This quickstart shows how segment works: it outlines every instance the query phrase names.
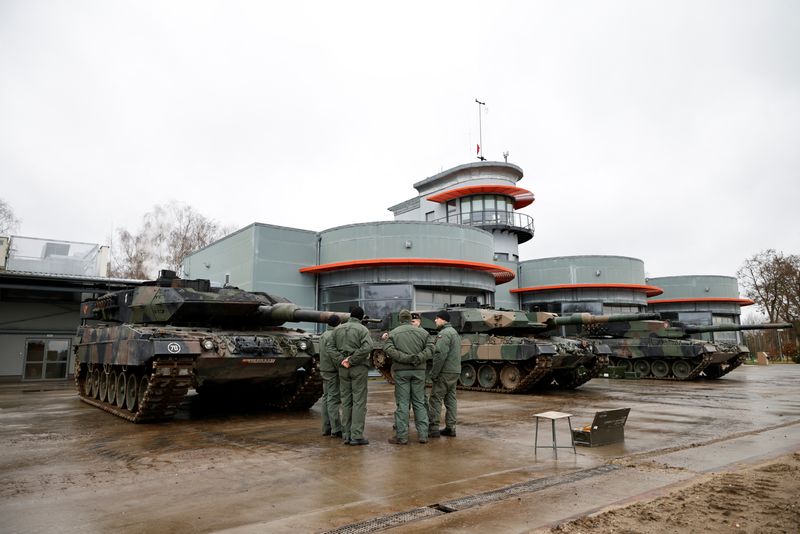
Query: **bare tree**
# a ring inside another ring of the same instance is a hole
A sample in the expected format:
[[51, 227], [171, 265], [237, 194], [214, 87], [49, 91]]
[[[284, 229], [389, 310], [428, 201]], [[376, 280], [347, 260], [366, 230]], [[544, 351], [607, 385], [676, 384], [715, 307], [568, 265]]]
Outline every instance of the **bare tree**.
[[17, 231], [21, 221], [16, 217], [12, 208], [7, 202], [0, 198], [0, 235], [8, 236], [8, 235]]
[[223, 228], [217, 222], [207, 218], [189, 206], [175, 201], [171, 201], [164, 205], [155, 205], [151, 211], [144, 215], [141, 229], [134, 235], [124, 229], [117, 229], [117, 241], [112, 247], [113, 262], [112, 271], [115, 276], [143, 279], [155, 277], [158, 269], [166, 268], [180, 272], [183, 260], [191, 253], [209, 244], [229, 231], [227, 227]]
[[753, 300], [756, 304], [768, 317], [771, 322], [800, 318], [800, 255], [786, 255], [773, 249], [768, 249], [748, 258], [736, 273], [745, 292], [745, 296]]
[[149, 239], [142, 230], [135, 235], [120, 227], [117, 231], [117, 240], [112, 242], [112, 263], [109, 275], [115, 277], [133, 279], [148, 279], [153, 257]]

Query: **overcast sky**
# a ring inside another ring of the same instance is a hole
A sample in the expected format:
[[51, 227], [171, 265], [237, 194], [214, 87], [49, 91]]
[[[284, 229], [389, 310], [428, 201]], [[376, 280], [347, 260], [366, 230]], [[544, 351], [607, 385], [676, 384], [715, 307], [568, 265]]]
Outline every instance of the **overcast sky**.
[[534, 192], [537, 201], [522, 210], [535, 219], [535, 238], [521, 247], [521, 259], [584, 254], [615, 254], [643, 259], [648, 276], [695, 274], [733, 275], [745, 258], [767, 247], [800, 254], [800, 1], [583, 1], [455, 2], [77, 1], [0, 0], [0, 194], [22, 220], [18, 235], [106, 244], [115, 226], [136, 230], [145, 211], [172, 199], [185, 202], [212, 219], [237, 228], [256, 222], [319, 230], [344, 224], [393, 219], [387, 208], [416, 195], [412, 183], [474, 159], [479, 127], [476, 97], [488, 104], [482, 117], [484, 156], [501, 162], [503, 152], [526, 173], [519, 185]]

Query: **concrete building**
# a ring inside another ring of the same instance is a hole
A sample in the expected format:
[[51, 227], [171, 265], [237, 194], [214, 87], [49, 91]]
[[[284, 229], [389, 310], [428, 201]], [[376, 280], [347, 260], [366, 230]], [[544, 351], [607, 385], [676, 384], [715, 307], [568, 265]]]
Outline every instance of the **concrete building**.
[[565, 314], [584, 312], [598, 315], [603, 314], [635, 313], [647, 311], [647, 298], [661, 294], [661, 289], [646, 282], [643, 260], [620, 256], [587, 255], [535, 259], [521, 262], [519, 272], [519, 287], [511, 291], [520, 296], [520, 304], [524, 310], [537, 310]]
[[0, 238], [0, 381], [41, 380], [67, 379], [72, 375], [74, 364], [72, 341], [79, 324], [79, 304], [83, 299], [96, 294], [127, 287], [139, 282], [115, 280], [107, 277], [108, 259], [108, 247], [94, 244], [13, 236]]
[[[663, 292], [660, 296], [648, 300], [648, 309], [659, 312], [663, 318], [691, 324], [716, 325], [721, 324], [740, 324], [741, 307], [755, 304], [752, 300], [740, 298], [737, 279], [733, 277], [712, 275], [687, 275], [650, 278], [648, 282], [662, 288]], [[717, 341], [742, 342], [742, 334], [738, 332], [716, 332], [694, 336]]]
[[370, 317], [379, 317], [405, 307], [416, 309], [438, 309], [447, 304], [463, 303], [467, 296], [475, 296], [480, 303], [517, 308], [519, 298], [513, 293], [518, 263], [518, 244], [533, 238], [533, 218], [516, 210], [533, 202], [533, 193], [516, 186], [523, 172], [515, 165], [496, 162], [480, 162], [459, 166], [416, 183], [417, 196], [389, 208], [396, 220], [348, 225], [316, 232], [257, 223], [242, 229], [189, 256], [183, 264], [186, 277], [209, 279], [217, 283], [229, 283], [245, 289], [269, 292], [285, 296], [301, 306], [344, 312], [353, 304], [361, 305]]

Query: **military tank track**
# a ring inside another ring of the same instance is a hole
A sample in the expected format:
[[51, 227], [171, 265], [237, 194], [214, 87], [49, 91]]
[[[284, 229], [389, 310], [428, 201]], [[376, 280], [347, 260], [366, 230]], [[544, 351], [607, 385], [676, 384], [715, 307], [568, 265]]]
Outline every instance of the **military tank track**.
[[[598, 377], [610, 364], [610, 357], [606, 355], [598, 355], [595, 361], [595, 365], [589, 368], [581, 366], [586, 372], [580, 374], [577, 370], [571, 374], [571, 377], [563, 383], [559, 382], [555, 385], [554, 384], [555, 389], [575, 389], [586, 383], [592, 379]], [[554, 380], [558, 381], [557, 376]]]
[[725, 362], [710, 364], [703, 372], [706, 378], [713, 379], [717, 379], [731, 372], [743, 364], [746, 360], [749, 353], [742, 353], [744, 354], [739, 354]]
[[462, 373], [457, 388], [461, 390], [511, 394], [529, 393], [535, 390], [537, 385], [552, 369], [552, 359], [548, 356], [536, 356], [532, 366], [530, 360], [517, 364], [506, 361], [485, 361], [477, 360], [472, 362], [462, 363]]
[[267, 406], [284, 410], [298, 410], [307, 409], [314, 405], [322, 395], [323, 391], [323, 380], [319, 368], [319, 359], [316, 357], [311, 360], [310, 369], [292, 391], [284, 394], [277, 400], [267, 400]]
[[636, 371], [642, 378], [647, 379], [681, 381], [686, 381], [695, 379], [713, 363], [713, 354], [702, 354], [698, 363], [697, 358], [637, 358], [633, 359], [617, 358], [612, 359], [613, 365], [624, 366], [629, 371]]
[[155, 359], [151, 367], [91, 364], [76, 363], [75, 377], [80, 399], [85, 402], [134, 423], [156, 422], [171, 419], [190, 388], [193, 359]]

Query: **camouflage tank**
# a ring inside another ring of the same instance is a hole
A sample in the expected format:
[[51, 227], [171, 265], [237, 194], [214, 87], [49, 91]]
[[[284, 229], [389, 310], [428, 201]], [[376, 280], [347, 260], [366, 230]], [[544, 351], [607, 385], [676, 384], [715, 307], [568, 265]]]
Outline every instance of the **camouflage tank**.
[[743, 363], [749, 352], [746, 346], [733, 343], [713, 342], [690, 338], [692, 334], [708, 332], [779, 328], [787, 325], [687, 325], [658, 320], [640, 320], [636, 321], [579, 326], [577, 334], [578, 339], [590, 339], [606, 343], [613, 352], [611, 363], [630, 372], [636, 372], [639, 377], [664, 380], [691, 380], [704, 376], [708, 378], [718, 378], [728, 373]]
[[[630, 320], [633, 316], [595, 316], [583, 314], [561, 317], [551, 313], [508, 310], [469, 306], [448, 308], [452, 325], [461, 335], [462, 372], [459, 384], [459, 389], [508, 393], [525, 393], [546, 388], [573, 389], [595, 377], [609, 364], [610, 349], [602, 343], [589, 340], [575, 340], [553, 335], [556, 328], [563, 325], [620, 320]], [[391, 382], [389, 361], [379, 348], [373, 354], [373, 364]], [[422, 320], [421, 326], [432, 333], [436, 331], [434, 320], [437, 311], [418, 312]], [[384, 321], [383, 330], [389, 330], [399, 324], [396, 314], [392, 314]]]
[[[75, 377], [80, 399], [134, 423], [171, 419], [190, 387], [195, 388], [202, 398], [222, 400], [234, 393], [261, 405], [287, 410], [309, 408], [322, 395], [322, 383], [318, 369], [318, 336], [300, 330], [281, 327], [286, 322], [326, 322], [332, 313], [301, 309], [284, 298], [263, 293], [252, 293], [229, 287], [212, 289], [208, 280], [182, 280], [170, 271], [161, 271], [159, 278], [132, 289], [110, 293], [81, 304], [82, 323], [77, 332]], [[349, 314], [338, 314], [346, 319]]]

